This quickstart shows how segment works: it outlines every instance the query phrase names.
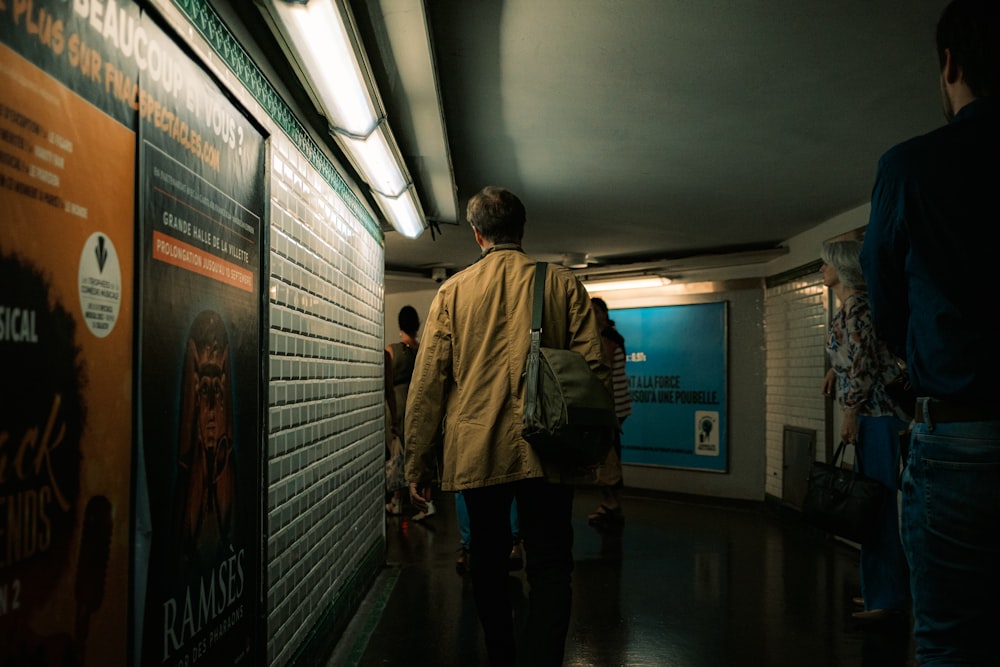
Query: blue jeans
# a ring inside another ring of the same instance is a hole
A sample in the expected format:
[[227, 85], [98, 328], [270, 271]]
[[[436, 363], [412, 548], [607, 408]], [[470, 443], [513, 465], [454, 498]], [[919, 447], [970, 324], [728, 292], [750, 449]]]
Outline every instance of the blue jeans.
[[859, 419], [858, 446], [856, 450], [857, 467], [860, 472], [881, 482], [888, 490], [889, 501], [885, 503], [878, 521], [880, 528], [876, 536], [861, 547], [860, 572], [862, 595], [867, 609], [905, 610], [909, 608], [910, 600], [906, 561], [900, 539], [897, 497], [900, 461], [899, 446], [899, 432], [906, 428], [906, 424], [893, 416], [868, 417], [863, 415]]
[[1000, 450], [1000, 421], [933, 423], [933, 405], [929, 421], [915, 425], [908, 463], [903, 476], [902, 540], [910, 568], [917, 658], [921, 665], [1000, 665], [996, 634], [1000, 625]]
[[[460, 535], [460, 543], [462, 548], [468, 550], [470, 546], [470, 538], [469, 517], [466, 502], [462, 491], [457, 491], [455, 494], [456, 514], [458, 522]], [[513, 538], [518, 539], [520, 538], [516, 498], [511, 504], [510, 515], [510, 527]]]

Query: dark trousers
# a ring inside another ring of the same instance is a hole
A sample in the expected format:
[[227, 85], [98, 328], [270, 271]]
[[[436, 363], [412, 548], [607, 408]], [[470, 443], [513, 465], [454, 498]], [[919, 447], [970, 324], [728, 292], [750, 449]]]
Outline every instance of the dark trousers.
[[571, 575], [573, 568], [572, 546], [573, 536], [571, 520], [573, 499], [573, 486], [552, 484], [540, 479], [532, 479], [463, 491], [469, 514], [473, 565], [471, 572], [474, 597], [483, 629], [491, 665], [515, 665], [514, 628], [507, 567], [512, 541], [509, 518], [512, 500], [517, 500], [529, 591], [525, 643], [519, 664], [554, 666], [562, 664], [571, 606]]

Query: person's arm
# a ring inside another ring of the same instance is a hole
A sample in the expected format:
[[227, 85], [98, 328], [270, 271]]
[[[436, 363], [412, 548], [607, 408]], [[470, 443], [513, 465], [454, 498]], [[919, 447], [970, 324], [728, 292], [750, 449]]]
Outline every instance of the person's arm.
[[906, 335], [909, 316], [909, 307], [905, 267], [909, 244], [902, 221], [904, 197], [900, 176], [895, 171], [891, 152], [880, 160], [872, 198], [870, 215], [861, 253], [861, 263], [867, 286], [875, 333], [898, 357], [905, 358]]
[[627, 417], [631, 415], [631, 401], [626, 370], [626, 359], [624, 349], [620, 346], [615, 346], [612, 358], [612, 376], [616, 414], [619, 420], [619, 424], [622, 424]]
[[822, 388], [823, 395], [834, 398], [836, 389], [836, 377], [834, 368], [829, 368], [824, 377]]
[[597, 319], [592, 308], [589, 294], [579, 281], [574, 276], [567, 287], [567, 318], [568, 340], [567, 348], [581, 354], [587, 362], [591, 369], [605, 385], [609, 392], [613, 394], [611, 359], [606, 356], [602, 342], [603, 338], [598, 327]]
[[390, 348], [384, 348], [384, 387], [385, 399], [388, 407], [393, 428], [396, 426], [398, 413], [394, 388], [394, 383], [392, 367], [392, 354]]
[[852, 299], [850, 303], [845, 305], [846, 310], [844, 340], [847, 349], [848, 363], [846, 374], [846, 390], [843, 402], [843, 420], [841, 434], [845, 441], [855, 443], [858, 429], [858, 417], [863, 406], [869, 399], [876, 376], [873, 372], [878, 359], [875, 355], [876, 341], [870, 322], [869, 308], [862, 306], [862, 302]]

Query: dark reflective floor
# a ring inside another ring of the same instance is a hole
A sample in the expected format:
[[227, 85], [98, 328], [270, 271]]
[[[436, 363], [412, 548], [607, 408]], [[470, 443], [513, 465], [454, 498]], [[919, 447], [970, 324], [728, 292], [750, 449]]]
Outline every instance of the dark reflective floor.
[[[586, 515], [598, 504], [593, 489], [579, 489], [574, 506], [575, 558], [573, 615], [566, 650], [565, 665], [687, 667], [732, 665], [821, 666], [859, 665], [885, 667], [914, 664], [908, 620], [863, 625], [851, 618], [851, 597], [859, 594], [857, 550], [800, 526], [792, 515], [763, 504], [737, 504], [676, 497], [626, 495], [626, 523], [619, 532], [601, 532], [587, 525]], [[330, 665], [485, 666], [486, 660], [468, 579], [457, 575], [454, 565], [459, 541], [452, 494], [437, 495], [438, 514], [419, 524], [407, 518], [387, 518], [388, 564], [329, 661]], [[510, 584], [516, 612], [522, 610], [528, 586], [522, 573], [514, 573]]]

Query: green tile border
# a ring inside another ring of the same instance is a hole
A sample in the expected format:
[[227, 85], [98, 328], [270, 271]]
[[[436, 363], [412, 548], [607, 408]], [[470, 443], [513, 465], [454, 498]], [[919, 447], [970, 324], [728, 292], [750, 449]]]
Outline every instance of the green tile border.
[[206, 0], [172, 0], [173, 4], [183, 13], [234, 75], [239, 79], [268, 115], [287, 135], [295, 146], [304, 154], [312, 165], [340, 197], [376, 240], [384, 246], [384, 236], [379, 225], [373, 218], [300, 122], [287, 103], [278, 93]]
[[364, 600], [381, 570], [385, 567], [385, 540], [383, 536], [374, 543], [365, 555], [358, 567], [345, 583], [334, 599], [323, 612], [289, 662], [289, 667], [313, 667], [317, 665], [325, 665], [333, 649]]
[[[350, 627], [342, 636], [334, 653], [334, 658], [342, 660], [342, 663], [333, 663], [331, 659], [327, 664], [338, 664], [342, 667], [356, 667], [361, 664], [365, 653], [379, 623], [401, 573], [401, 568], [397, 565], [387, 567], [377, 578], [372, 590], [366, 598], [354, 619], [350, 620], [352, 625], [356, 624], [360, 626], [352, 635]], [[343, 655], [337, 656], [341, 643], [345, 644]]]

